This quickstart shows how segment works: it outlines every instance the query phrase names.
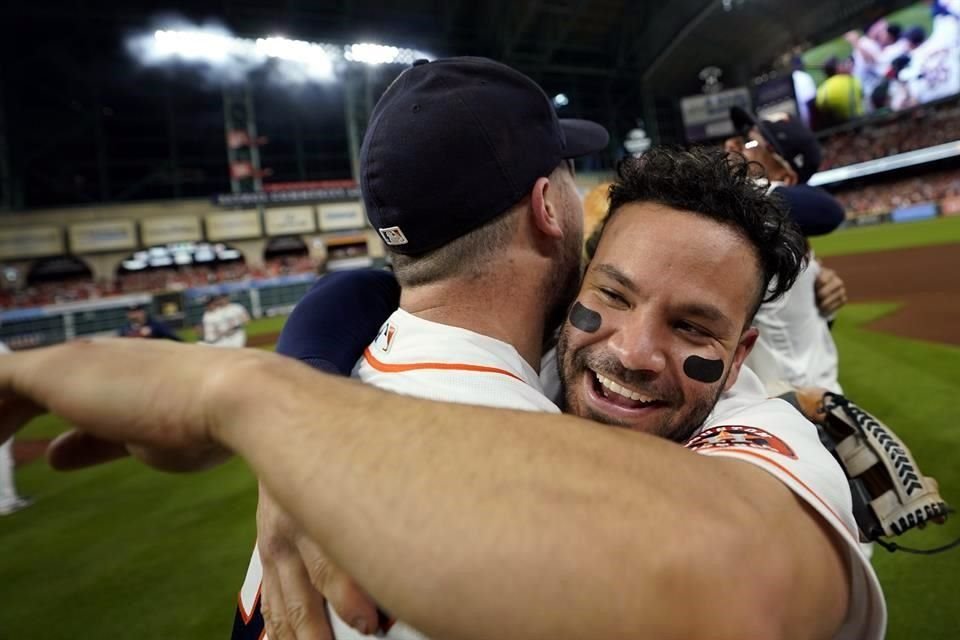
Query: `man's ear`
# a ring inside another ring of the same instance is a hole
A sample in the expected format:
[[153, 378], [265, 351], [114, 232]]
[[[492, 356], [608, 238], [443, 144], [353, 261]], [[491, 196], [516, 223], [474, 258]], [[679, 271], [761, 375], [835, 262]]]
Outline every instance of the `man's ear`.
[[531, 192], [531, 210], [532, 220], [536, 228], [547, 237], [554, 238], [563, 238], [563, 226], [560, 217], [562, 213], [554, 202], [557, 188], [547, 177], [541, 177], [536, 182]]
[[785, 162], [781, 162], [784, 168], [784, 173], [782, 177], [782, 181], [788, 186], [796, 186], [799, 182], [799, 177], [798, 175], [789, 164]]
[[741, 336], [735, 351], [733, 360], [730, 371], [723, 389], [725, 391], [729, 390], [737, 381], [741, 367], [754, 346], [759, 335], [758, 328], [750, 326]]

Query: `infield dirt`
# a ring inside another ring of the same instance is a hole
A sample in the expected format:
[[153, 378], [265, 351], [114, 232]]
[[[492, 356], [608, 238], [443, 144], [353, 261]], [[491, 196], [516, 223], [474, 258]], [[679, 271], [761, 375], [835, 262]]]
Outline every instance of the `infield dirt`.
[[836, 270], [845, 283], [850, 302], [860, 303], [875, 302], [895, 302], [901, 305], [895, 312], [866, 325], [870, 329], [905, 337], [955, 345], [960, 344], [960, 244], [945, 245], [895, 250], [825, 258], [822, 262]]

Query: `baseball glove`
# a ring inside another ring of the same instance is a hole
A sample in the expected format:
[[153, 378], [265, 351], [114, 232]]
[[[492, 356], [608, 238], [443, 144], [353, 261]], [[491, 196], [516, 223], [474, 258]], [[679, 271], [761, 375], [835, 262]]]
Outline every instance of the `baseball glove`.
[[[853, 496], [854, 512], [863, 541], [875, 541], [891, 550], [904, 549], [879, 538], [898, 536], [913, 528], [923, 528], [928, 522], [943, 523], [951, 509], [940, 495], [936, 480], [922, 474], [909, 449], [888, 426], [843, 396], [820, 389], [803, 389], [781, 395], [818, 427], [821, 440], [839, 462], [847, 475]], [[937, 552], [952, 547], [955, 543], [942, 548], [915, 552]]]

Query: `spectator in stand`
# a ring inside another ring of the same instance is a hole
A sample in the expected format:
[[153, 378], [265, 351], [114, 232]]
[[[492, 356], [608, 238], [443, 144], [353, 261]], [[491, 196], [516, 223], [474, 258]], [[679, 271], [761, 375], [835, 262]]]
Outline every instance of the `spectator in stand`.
[[145, 306], [136, 305], [128, 308], [127, 315], [127, 321], [119, 331], [119, 335], [123, 337], [153, 339], [166, 339], [181, 342], [182, 340], [169, 326], [151, 317]]
[[823, 70], [827, 77], [817, 91], [816, 103], [818, 114], [818, 120], [820, 127], [830, 126], [842, 123], [863, 115], [863, 91], [860, 81], [851, 75], [853, 67], [853, 58], [847, 58], [839, 60], [835, 57], [831, 57], [824, 64]]
[[845, 208], [848, 218], [855, 218], [860, 216], [887, 213], [899, 207], [926, 202], [938, 202], [948, 197], [960, 195], [960, 170], [954, 169], [927, 174], [921, 177], [910, 178], [838, 191], [835, 195]]
[[821, 170], [845, 166], [950, 142], [960, 139], [960, 104], [952, 103], [896, 115], [894, 120], [880, 123], [873, 122], [851, 131], [835, 134], [822, 141], [824, 149], [824, 159]]

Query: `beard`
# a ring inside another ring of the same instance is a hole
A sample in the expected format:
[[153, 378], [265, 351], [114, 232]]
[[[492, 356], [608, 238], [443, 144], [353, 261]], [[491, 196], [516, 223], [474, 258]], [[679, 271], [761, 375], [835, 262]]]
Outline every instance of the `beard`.
[[[703, 389], [688, 395], [676, 384], [672, 384], [661, 374], [656, 375], [624, 368], [616, 358], [602, 350], [601, 346], [583, 347], [570, 354], [569, 349], [569, 335], [576, 330], [568, 322], [563, 328], [557, 348], [557, 363], [563, 398], [566, 404], [563, 411], [607, 425], [633, 429], [682, 444], [686, 442], [701, 428], [722, 394], [729, 372], [728, 367], [720, 381], [712, 385], [698, 384]], [[584, 374], [593, 375], [590, 370], [620, 381], [642, 394], [657, 398], [666, 405], [667, 411], [660, 412], [656, 419], [637, 424], [604, 414], [592, 407], [582, 395], [585, 391], [581, 380]]]
[[569, 227], [564, 235], [564, 242], [556, 267], [550, 273], [544, 284], [546, 291], [552, 296], [548, 299], [544, 324], [544, 333], [545, 339], [549, 340], [553, 338], [563, 322], [570, 307], [578, 294], [582, 271], [582, 233], [576, 233], [574, 227]]

